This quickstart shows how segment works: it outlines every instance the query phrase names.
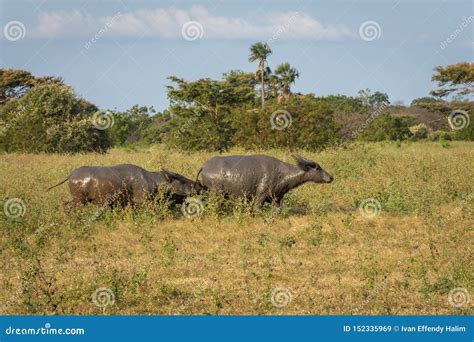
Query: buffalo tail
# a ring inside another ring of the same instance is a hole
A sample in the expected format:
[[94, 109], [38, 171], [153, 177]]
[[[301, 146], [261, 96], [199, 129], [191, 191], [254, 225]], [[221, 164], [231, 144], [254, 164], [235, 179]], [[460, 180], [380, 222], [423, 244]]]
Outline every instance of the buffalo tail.
[[68, 177], [59, 183], [47, 189], [46, 192], [47, 192], [56, 187], [62, 184], [68, 180], [70, 176], [68, 176]]

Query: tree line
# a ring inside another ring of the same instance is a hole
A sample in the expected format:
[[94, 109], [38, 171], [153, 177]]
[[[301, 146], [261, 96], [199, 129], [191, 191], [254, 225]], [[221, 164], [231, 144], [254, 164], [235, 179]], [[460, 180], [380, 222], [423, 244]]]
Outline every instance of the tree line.
[[[432, 80], [438, 82], [438, 88], [432, 91], [429, 96], [414, 100], [408, 107], [390, 103], [388, 95], [377, 91], [361, 90], [356, 96], [334, 95], [324, 97], [313, 94], [292, 93], [291, 87], [299, 76], [298, 70], [285, 61], [272, 70], [266, 60], [272, 51], [268, 44], [259, 42], [250, 47], [248, 61], [258, 65], [255, 73], [234, 70], [224, 73], [221, 79], [206, 78], [190, 81], [170, 75], [167, 92], [170, 103], [168, 109], [158, 113], [151, 107], [136, 105], [125, 111], [103, 110], [77, 95], [60, 77], [36, 77], [26, 70], [0, 69], [0, 150], [8, 151], [72, 153], [90, 151], [105, 152], [109, 147], [136, 144], [164, 143], [171, 148], [186, 150], [224, 151], [234, 146], [250, 149], [275, 148], [301, 148], [314, 150], [354, 140], [369, 141], [393, 140], [448, 139], [474, 140], [474, 124], [471, 119], [474, 111], [472, 99], [474, 80], [474, 62], [435, 67]], [[105, 113], [111, 116], [113, 123], [104, 129], [92, 124], [93, 120]], [[464, 126], [453, 127], [453, 113], [464, 120]]]

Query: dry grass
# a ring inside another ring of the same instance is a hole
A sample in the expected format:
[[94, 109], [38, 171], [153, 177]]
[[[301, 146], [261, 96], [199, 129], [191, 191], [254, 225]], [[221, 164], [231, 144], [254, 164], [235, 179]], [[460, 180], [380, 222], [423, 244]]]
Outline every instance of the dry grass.
[[[158, 146], [145, 150], [114, 150], [106, 155], [89, 154], [72, 156], [8, 154], [0, 158], [0, 205], [10, 198], [21, 198], [26, 206], [26, 213], [15, 221], [0, 214], [0, 313], [9, 314], [472, 314], [474, 300], [458, 309], [448, 303], [448, 292], [455, 287], [466, 288], [474, 297], [473, 237], [474, 143], [456, 142], [444, 147], [438, 143], [364, 145], [318, 153], [300, 152], [316, 160], [336, 178], [332, 185], [307, 184], [288, 195], [284, 211], [277, 212], [269, 206], [255, 216], [245, 204], [223, 202], [213, 197], [207, 198], [203, 217], [190, 220], [182, 217], [179, 208], [168, 209], [156, 203], [136, 211], [131, 209], [106, 211], [96, 220], [90, 220], [99, 208], [92, 206], [68, 213], [61, 204], [69, 198], [66, 184], [46, 194], [45, 189], [61, 180], [79, 165], [110, 165], [125, 162], [134, 163], [152, 171], [164, 166], [193, 178], [200, 165], [213, 154], [207, 153], [180, 154]], [[363, 218], [358, 209], [359, 204], [366, 198], [378, 199], [382, 212], [373, 219]], [[100, 308], [90, 300], [95, 290], [102, 287], [110, 289], [115, 297], [115, 304]], [[290, 289], [292, 300], [286, 307], [276, 308], [271, 301], [272, 291], [279, 287]], [[290, 161], [289, 152], [272, 150], [262, 152]]]

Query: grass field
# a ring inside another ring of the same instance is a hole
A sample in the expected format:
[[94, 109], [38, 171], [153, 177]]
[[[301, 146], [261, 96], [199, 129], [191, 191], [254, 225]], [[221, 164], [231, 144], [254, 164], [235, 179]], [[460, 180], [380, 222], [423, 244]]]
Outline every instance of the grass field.
[[[179, 207], [169, 209], [161, 200], [137, 210], [127, 209], [104, 210], [91, 205], [79, 210], [67, 210], [62, 203], [70, 198], [66, 184], [45, 193], [46, 188], [61, 181], [75, 168], [82, 165], [111, 165], [125, 162], [137, 164], [149, 170], [165, 167], [193, 178], [202, 163], [214, 154], [208, 153], [181, 154], [158, 146], [141, 150], [112, 150], [109, 154], [54, 155], [3, 154], [0, 158], [0, 203], [3, 208], [8, 199], [17, 198], [24, 202], [23, 215], [16, 218], [13, 204], [8, 218], [2, 211], [0, 218], [0, 314], [354, 314], [473, 314], [474, 290], [473, 236], [474, 218], [474, 142], [380, 144], [358, 145], [315, 153], [299, 152], [304, 156], [315, 160], [336, 178], [331, 185], [306, 184], [287, 195], [284, 208], [279, 211], [269, 206], [255, 215], [245, 203], [227, 202], [213, 196], [200, 198], [204, 204], [203, 216], [189, 219], [183, 216]], [[289, 151], [269, 150], [260, 152], [292, 162]], [[236, 149], [229, 153], [245, 153]]]

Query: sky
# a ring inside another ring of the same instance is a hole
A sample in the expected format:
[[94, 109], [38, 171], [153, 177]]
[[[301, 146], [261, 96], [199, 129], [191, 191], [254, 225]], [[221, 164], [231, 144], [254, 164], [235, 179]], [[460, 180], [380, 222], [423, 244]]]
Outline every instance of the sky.
[[169, 106], [165, 86], [171, 84], [167, 77], [173, 75], [190, 81], [205, 77], [219, 78], [232, 68], [254, 73], [258, 64], [248, 62], [249, 46], [258, 41], [267, 42], [274, 52], [267, 60], [273, 70], [279, 63], [288, 62], [299, 71], [300, 75], [293, 87], [293, 91], [324, 96], [335, 94], [356, 96], [358, 90], [367, 88], [387, 93], [391, 101], [401, 101], [406, 105], [416, 98], [426, 96], [437, 86], [431, 79], [435, 66], [474, 60], [474, 2], [467, 0], [385, 0], [372, 1], [336, 0], [331, 1], [289, 0], [230, 1], [222, 0], [188, 1], [110, 0], [0, 0], [1, 35], [0, 40], [0, 68], [14, 68], [27, 70], [38, 76], [60, 76], [81, 96], [103, 109], [125, 110], [136, 104], [156, 107], [160, 111]]

